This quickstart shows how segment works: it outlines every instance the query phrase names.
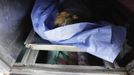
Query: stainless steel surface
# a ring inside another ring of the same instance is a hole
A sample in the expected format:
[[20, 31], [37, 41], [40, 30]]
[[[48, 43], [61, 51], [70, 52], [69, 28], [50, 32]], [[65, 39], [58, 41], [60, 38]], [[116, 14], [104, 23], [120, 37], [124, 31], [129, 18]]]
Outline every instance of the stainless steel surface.
[[[19, 63], [14, 64], [14, 66], [13, 66], [10, 74], [13, 75], [45, 75], [43, 74], [48, 75], [75, 75], [73, 74], [79, 75], [83, 75], [81, 74], [88, 75], [127, 75], [127, 70], [126, 72], [125, 68], [120, 68], [122, 67], [116, 68], [114, 67], [117, 65], [112, 64], [113, 66], [111, 69], [111, 64], [108, 63], [108, 62], [104, 64], [106, 65], [102, 66], [95, 66], [89, 65], [89, 66], [73, 65], [62, 65], [54, 64], [56, 65], [42, 63], [40, 64], [35, 62], [37, 57], [38, 53], [39, 50], [36, 50], [28, 49], [25, 54], [21, 62]], [[108, 69], [107, 67], [108, 65]], [[110, 69], [109, 67], [110, 65]]]
[[[21, 50], [21, 49], [23, 45], [24, 40], [26, 36], [22, 36], [26, 33], [23, 32], [27, 31], [28, 27], [27, 28], [26, 20], [24, 25], [24, 22], [22, 26], [22, 21], [26, 15], [26, 12], [27, 14], [29, 7], [30, 9], [30, 4], [28, 0], [22, 0], [24, 1], [20, 0], [0, 0], [0, 60], [10, 68], [14, 63], [15, 62], [18, 55]], [[0, 70], [3, 69], [3, 68], [8, 70], [8, 71], [10, 70], [4, 67], [0, 67]], [[0, 66], [5, 66], [2, 64], [0, 64]]]
[[59, 74], [60, 75], [74, 75], [72, 74], [79, 75], [83, 74], [86, 75], [127, 75], [127, 72], [123, 69], [107, 69], [103, 67], [99, 66], [82, 66], [66, 65], [57, 65], [41, 64], [36, 64], [32, 65], [24, 65], [26, 66], [22, 65], [14, 65], [13, 69], [11, 71], [11, 75], [19, 74], [28, 75], [26, 74], [31, 75], [45, 75], [43, 74], [48, 75], [55, 74], [55, 75]]

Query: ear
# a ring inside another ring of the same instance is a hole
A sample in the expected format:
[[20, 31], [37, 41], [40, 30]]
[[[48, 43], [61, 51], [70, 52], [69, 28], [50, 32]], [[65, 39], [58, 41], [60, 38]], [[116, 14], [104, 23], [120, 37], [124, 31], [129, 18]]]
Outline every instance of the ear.
[[76, 15], [71, 16], [74, 18], [72, 19], [78, 19], [80, 18]]

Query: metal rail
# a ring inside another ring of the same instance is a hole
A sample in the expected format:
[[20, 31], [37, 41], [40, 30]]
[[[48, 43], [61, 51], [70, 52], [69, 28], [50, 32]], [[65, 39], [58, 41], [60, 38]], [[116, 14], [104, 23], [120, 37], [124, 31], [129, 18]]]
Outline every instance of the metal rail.
[[21, 61], [22, 62], [16, 63], [15, 63], [12, 69], [10, 74], [13, 75], [45, 75], [43, 74], [48, 75], [84, 75], [82, 74], [87, 75], [95, 75], [93, 74], [98, 75], [127, 75], [127, 72], [125, 68], [123, 68], [119, 67], [117, 63], [115, 61], [113, 64], [106, 61], [103, 61], [104, 65], [105, 66], [95, 66], [89, 65], [89, 66], [73, 65], [62, 65], [54, 64], [56, 65], [41, 63], [43, 64], [36, 63], [36, 60], [38, 56], [39, 51], [42, 50], [48, 50], [53, 51], [51, 50], [64, 51], [68, 51], [79, 52], [81, 51], [77, 48], [72, 46], [54, 45], [42, 44], [38, 44], [32, 43], [32, 39], [34, 39], [34, 36], [35, 34], [32, 30], [28, 37], [26, 41], [25, 42], [25, 46], [28, 48], [25, 53]]

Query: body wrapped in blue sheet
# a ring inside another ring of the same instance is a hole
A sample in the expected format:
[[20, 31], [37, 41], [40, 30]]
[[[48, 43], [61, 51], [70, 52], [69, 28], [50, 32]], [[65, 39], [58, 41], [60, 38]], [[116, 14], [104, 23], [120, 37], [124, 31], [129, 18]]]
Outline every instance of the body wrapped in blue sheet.
[[110, 61], [108, 62], [113, 62], [121, 50], [124, 42], [125, 40], [126, 34], [126, 30], [124, 27], [116, 26], [113, 25], [109, 23], [104, 23], [104, 22], [100, 24], [87, 22], [83, 22], [71, 24], [69, 25], [56, 28], [54, 28], [54, 23], [56, 15], [56, 14], [58, 11], [58, 1], [54, 0], [36, 0], [36, 2], [33, 8], [33, 10], [31, 16], [33, 24], [34, 29], [37, 34], [42, 38], [46, 40], [49, 40], [51, 43], [56, 44], [68, 45], [75, 46], [81, 49], [82, 50], [105, 60]]

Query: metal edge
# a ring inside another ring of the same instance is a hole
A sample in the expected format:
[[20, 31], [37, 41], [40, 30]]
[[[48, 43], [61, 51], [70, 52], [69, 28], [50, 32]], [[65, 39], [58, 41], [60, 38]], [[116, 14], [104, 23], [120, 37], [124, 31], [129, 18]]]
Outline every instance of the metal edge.
[[125, 69], [121, 69], [109, 70], [103, 67], [99, 66], [80, 66], [76, 65], [78, 66], [70, 65], [57, 65], [43, 64], [34, 64], [36, 65], [32, 65], [18, 66], [19, 65], [15, 66], [15, 64], [12, 70], [11, 69], [11, 74], [17, 73], [19, 74], [21, 73], [26, 74], [24, 73], [31, 74], [37, 74], [41, 73], [47, 75], [44, 73], [48, 72], [46, 73], [56, 73], [54, 74], [59, 73], [63, 73], [60, 75], [65, 75], [65, 73], [68, 73], [68, 75], [71, 73], [72, 73], [72, 75], [76, 74], [77, 75], [82, 74], [86, 75], [84, 74], [91, 75], [89, 74], [93, 75], [91, 74], [106, 75], [110, 75], [114, 74], [115, 75], [127, 75], [127, 71], [126, 73]]
[[25, 47], [30, 48], [34, 50], [41, 50], [54, 51], [65, 51], [78, 52], [86, 52], [84, 51], [83, 51], [78, 48], [74, 46], [60, 45], [51, 45], [37, 44], [27, 44], [27, 46]]
[[28, 58], [27, 59], [27, 63], [24, 64], [28, 65], [34, 65], [38, 56], [39, 51], [32, 50], [30, 53]]
[[129, 62], [127, 66], [126, 64], [126, 69], [129, 71], [133, 69], [134, 69], [134, 61], [133, 59], [130, 63]]
[[33, 39], [33, 38], [35, 34], [34, 30], [32, 29], [29, 34], [25, 42], [24, 41], [24, 45], [30, 44]]
[[8, 75], [11, 68], [11, 67], [6, 64], [5, 65], [5, 61], [4, 63], [0, 58], [0, 74], [7, 75]]

